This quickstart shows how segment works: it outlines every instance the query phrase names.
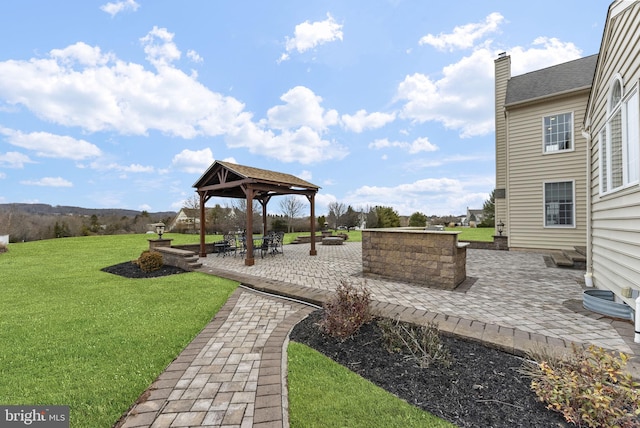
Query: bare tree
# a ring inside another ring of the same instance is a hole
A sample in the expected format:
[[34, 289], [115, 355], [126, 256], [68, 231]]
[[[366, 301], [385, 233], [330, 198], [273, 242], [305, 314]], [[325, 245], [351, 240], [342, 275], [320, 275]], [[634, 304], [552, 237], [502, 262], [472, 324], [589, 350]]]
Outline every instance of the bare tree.
[[[234, 226], [239, 230], [243, 230], [246, 228], [247, 212], [247, 203], [246, 199], [235, 199], [232, 206], [234, 214]], [[253, 221], [253, 231], [247, 231], [247, 233], [262, 232], [262, 208], [259, 201], [255, 200], [252, 200]]]
[[185, 209], [185, 213], [189, 217], [189, 221], [193, 226], [193, 232], [196, 233], [196, 225], [199, 219], [200, 202], [200, 198], [198, 194], [195, 194], [185, 200], [183, 204], [183, 208]]
[[329, 203], [328, 207], [329, 211], [328, 220], [334, 222], [334, 229], [338, 229], [338, 224], [341, 220], [342, 216], [346, 213], [347, 209], [344, 203], [336, 202]]
[[300, 214], [302, 210], [304, 205], [301, 199], [295, 196], [290, 195], [280, 200], [280, 207], [281, 211], [287, 219], [288, 228], [288, 232], [293, 232], [293, 222], [296, 217]]

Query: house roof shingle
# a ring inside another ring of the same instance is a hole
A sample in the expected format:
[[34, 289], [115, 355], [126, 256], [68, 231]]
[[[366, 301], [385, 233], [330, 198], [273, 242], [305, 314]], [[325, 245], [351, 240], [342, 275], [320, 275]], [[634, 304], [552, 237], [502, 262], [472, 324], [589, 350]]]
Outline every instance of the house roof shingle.
[[592, 84], [596, 66], [598, 54], [589, 56], [557, 65], [510, 78], [507, 84], [507, 90], [505, 102], [505, 106], [512, 105], [540, 98], [542, 98], [583, 88], [589, 88]]

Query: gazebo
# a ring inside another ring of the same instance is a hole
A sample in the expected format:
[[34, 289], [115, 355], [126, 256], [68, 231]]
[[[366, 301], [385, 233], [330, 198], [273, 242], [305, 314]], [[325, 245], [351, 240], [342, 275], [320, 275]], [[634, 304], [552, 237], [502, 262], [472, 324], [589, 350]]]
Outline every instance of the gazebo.
[[[288, 174], [220, 161], [215, 161], [197, 181], [193, 186], [196, 190], [200, 199], [200, 257], [206, 257], [205, 242], [205, 204], [212, 197], [246, 199], [247, 214], [246, 223], [246, 230], [249, 235], [253, 232], [253, 199], [258, 200], [262, 206], [263, 234], [267, 232], [267, 205], [272, 196], [281, 195], [304, 195], [310, 203], [311, 256], [316, 256], [315, 241], [315, 196], [320, 187]], [[247, 266], [254, 266], [253, 239], [247, 239], [247, 254], [245, 260]]]

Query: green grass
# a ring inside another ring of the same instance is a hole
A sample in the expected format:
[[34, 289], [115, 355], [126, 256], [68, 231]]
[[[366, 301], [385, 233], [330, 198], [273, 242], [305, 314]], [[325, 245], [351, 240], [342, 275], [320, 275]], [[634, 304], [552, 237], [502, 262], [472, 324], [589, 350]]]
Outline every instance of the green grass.
[[417, 408], [394, 396], [305, 345], [290, 341], [288, 348], [289, 417], [291, 428], [302, 427], [306, 428], [321, 427], [377, 428], [446, 427], [454, 427], [451, 424]]
[[234, 282], [199, 273], [189, 273], [161, 278], [132, 280], [101, 272], [101, 268], [136, 258], [148, 245], [149, 235], [120, 235], [61, 239], [9, 245], [9, 252], [0, 255], [0, 283], [3, 289], [0, 304], [0, 404], [70, 405], [72, 427], [111, 427], [121, 415], [210, 320], [238, 285]]
[[458, 236], [458, 241], [474, 241], [489, 242], [493, 242], [493, 236], [495, 233], [495, 228], [481, 228], [457, 227], [451, 228], [447, 227], [446, 230], [449, 231], [458, 231], [462, 232]]

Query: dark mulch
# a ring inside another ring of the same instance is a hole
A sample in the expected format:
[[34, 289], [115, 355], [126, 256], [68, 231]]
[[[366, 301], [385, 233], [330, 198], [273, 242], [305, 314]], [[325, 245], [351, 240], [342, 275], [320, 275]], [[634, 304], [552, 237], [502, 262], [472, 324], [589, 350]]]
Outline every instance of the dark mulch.
[[158, 270], [150, 272], [145, 272], [138, 266], [130, 261], [100, 269], [103, 270], [102, 271], [113, 274], [122, 276], [128, 278], [153, 278], [176, 274], [187, 272], [179, 267], [164, 265]]
[[442, 340], [453, 356], [454, 363], [448, 368], [433, 364], [428, 368], [422, 368], [399, 353], [389, 353], [382, 345], [380, 329], [374, 321], [362, 327], [356, 335], [342, 342], [320, 332], [316, 324], [320, 319], [322, 311], [318, 310], [295, 326], [290, 336], [291, 340], [308, 345], [393, 394], [418, 407], [461, 427], [496, 428], [531, 427], [568, 427], [559, 414], [546, 409], [529, 388], [530, 381], [518, 372], [523, 363], [521, 359], [510, 354], [469, 341], [443, 336]]

